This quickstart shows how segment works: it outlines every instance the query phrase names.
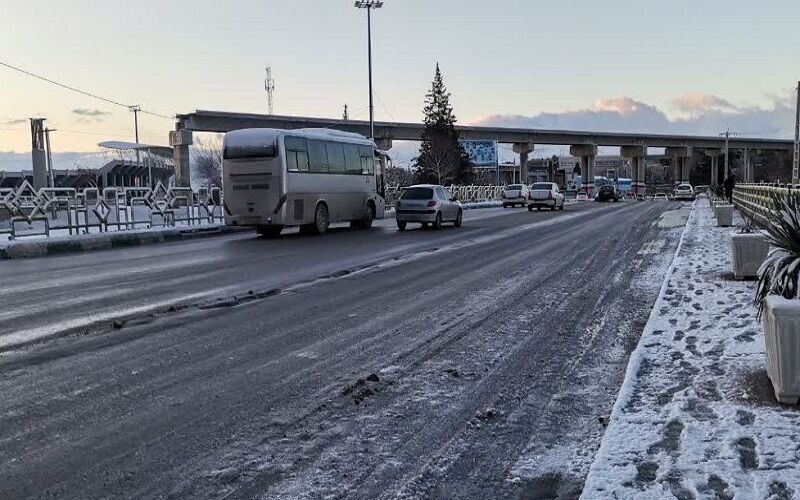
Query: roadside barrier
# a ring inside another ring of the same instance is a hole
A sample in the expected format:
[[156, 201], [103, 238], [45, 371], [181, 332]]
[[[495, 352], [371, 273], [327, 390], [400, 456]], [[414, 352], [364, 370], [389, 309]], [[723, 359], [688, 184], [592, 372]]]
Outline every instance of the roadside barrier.
[[89, 234], [93, 228], [96, 232], [119, 231], [157, 227], [172, 227], [180, 224], [190, 226], [223, 222], [222, 195], [220, 188], [201, 188], [195, 191], [191, 188], [175, 187], [166, 188], [160, 181], [154, 188], [131, 187], [127, 188], [107, 187], [101, 191], [96, 188], [77, 190], [73, 188], [41, 188], [36, 190], [25, 180], [19, 188], [0, 188], [0, 233], [8, 233], [11, 240], [26, 236], [50, 236], [54, 230], [70, 234]]

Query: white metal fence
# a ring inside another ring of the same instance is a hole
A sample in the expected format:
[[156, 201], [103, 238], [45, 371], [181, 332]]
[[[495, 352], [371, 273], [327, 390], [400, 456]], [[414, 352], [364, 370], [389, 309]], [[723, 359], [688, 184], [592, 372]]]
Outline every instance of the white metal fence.
[[212, 224], [223, 220], [221, 189], [217, 188], [194, 190], [190, 188], [175, 187], [167, 188], [160, 182], [153, 188], [124, 188], [108, 187], [101, 191], [96, 188], [77, 190], [73, 188], [42, 188], [35, 190], [26, 180], [19, 188], [0, 188], [0, 233], [7, 233], [10, 239], [26, 236], [49, 236], [55, 231], [64, 232], [68, 235], [95, 232], [118, 231], [163, 226]]
[[[457, 196], [460, 201], [465, 202], [496, 201], [500, 199], [501, 194], [506, 186], [484, 185], [453, 185], [445, 187], [452, 193]], [[394, 206], [397, 200], [406, 188], [405, 186], [387, 186], [387, 206]]]

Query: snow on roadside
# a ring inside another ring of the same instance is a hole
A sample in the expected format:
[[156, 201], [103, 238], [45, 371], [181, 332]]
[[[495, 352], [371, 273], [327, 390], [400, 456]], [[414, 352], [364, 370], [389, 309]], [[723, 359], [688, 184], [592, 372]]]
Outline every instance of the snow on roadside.
[[766, 377], [763, 333], [752, 302], [755, 283], [734, 281], [730, 261], [731, 247], [730, 228], [716, 228], [706, 202], [697, 203], [637, 349], [633, 354], [603, 442], [587, 478], [582, 498], [756, 498], [789, 499], [800, 494], [800, 408], [778, 405]]

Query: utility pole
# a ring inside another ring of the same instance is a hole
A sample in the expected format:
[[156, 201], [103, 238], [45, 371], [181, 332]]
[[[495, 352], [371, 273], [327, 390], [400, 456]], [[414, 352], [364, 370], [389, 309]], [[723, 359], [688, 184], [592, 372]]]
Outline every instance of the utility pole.
[[799, 80], [797, 90], [796, 113], [795, 138], [793, 158], [792, 180], [792, 184], [796, 184], [800, 183], [800, 82]]
[[384, 3], [382, 0], [356, 0], [353, 5], [357, 8], [363, 8], [367, 10], [368, 30], [368, 61], [369, 95], [369, 117], [370, 139], [374, 139], [374, 116], [373, 95], [372, 72], [372, 58], [371, 35], [371, 13], [372, 9], [378, 9], [382, 7]]
[[54, 175], [52, 160], [51, 149], [50, 136], [50, 132], [55, 132], [56, 129], [45, 128], [45, 143], [47, 159], [48, 175], [48, 183], [50, 188], [55, 188]]
[[[138, 118], [138, 114], [141, 110], [141, 108], [138, 104], [129, 106], [129, 110], [134, 113], [135, 136], [136, 148], [135, 152], [136, 154], [136, 164], [138, 168], [140, 165], [140, 158], [139, 141]], [[152, 177], [149, 173], [150, 178], [149, 181], [151, 189], [152, 187]]]
[[267, 106], [268, 114], [271, 115], [274, 113], [274, 98], [275, 82], [272, 73], [271, 62], [266, 66], [265, 85], [265, 90], [267, 98]]

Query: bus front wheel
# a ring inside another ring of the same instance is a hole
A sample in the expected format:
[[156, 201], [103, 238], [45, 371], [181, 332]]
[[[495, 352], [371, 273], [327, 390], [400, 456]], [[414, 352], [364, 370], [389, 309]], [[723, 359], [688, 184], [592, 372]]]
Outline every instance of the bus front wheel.
[[323, 203], [319, 203], [315, 211], [314, 228], [316, 233], [321, 235], [325, 233], [328, 229], [330, 223], [329, 220], [329, 215], [327, 207]]
[[350, 227], [354, 229], [367, 229], [371, 228], [373, 223], [375, 214], [373, 206], [371, 204], [367, 204], [364, 208], [364, 212], [361, 219], [351, 221]]

